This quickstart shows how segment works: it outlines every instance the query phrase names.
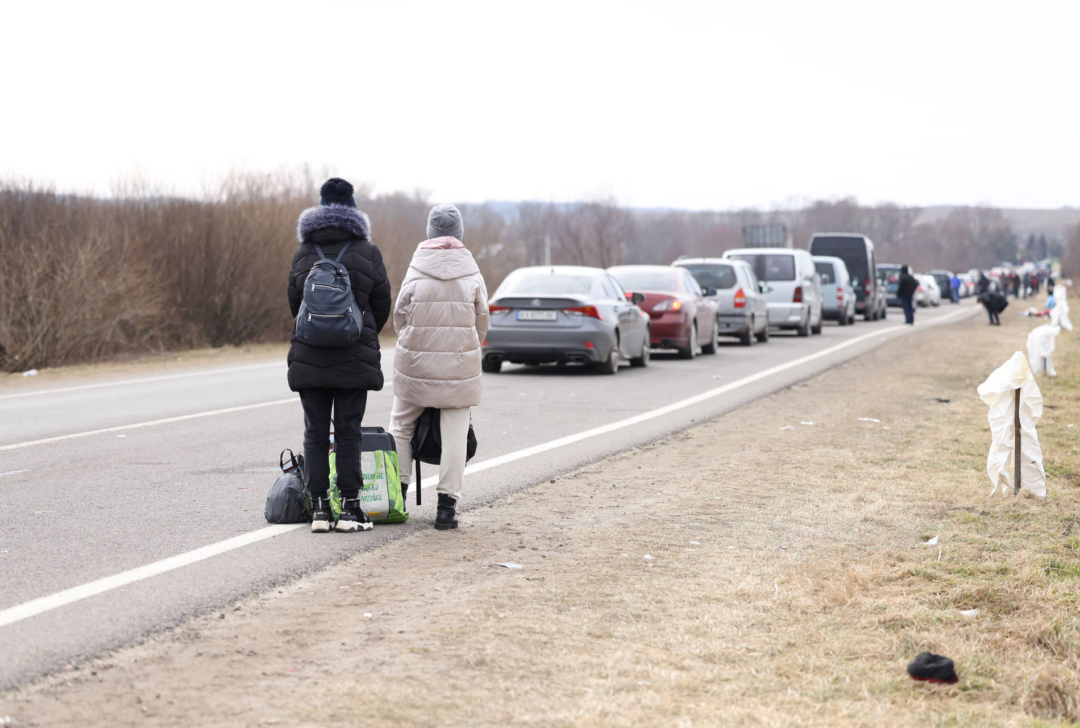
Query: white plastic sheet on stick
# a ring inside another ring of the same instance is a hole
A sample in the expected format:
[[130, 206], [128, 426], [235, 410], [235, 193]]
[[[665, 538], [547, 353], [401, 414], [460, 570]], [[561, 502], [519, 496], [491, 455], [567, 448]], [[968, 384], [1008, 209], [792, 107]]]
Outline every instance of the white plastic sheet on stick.
[[1064, 285], [1055, 287], [1055, 295], [1056, 304], [1050, 313], [1050, 319], [1051, 325], [1059, 326], [1068, 331], [1073, 331], [1073, 326], [1069, 318], [1069, 308], [1067, 300], [1067, 291]]
[[1035, 428], [1042, 416], [1043, 404], [1042, 396], [1027, 360], [1019, 350], [1003, 365], [993, 372], [977, 390], [980, 397], [989, 407], [988, 418], [992, 435], [992, 442], [987, 461], [987, 473], [994, 486], [991, 497], [1000, 489], [1003, 495], [1013, 493], [1014, 447], [1014, 416], [1015, 390], [1020, 388], [1021, 462], [1021, 486], [1037, 496], [1046, 497], [1046, 479], [1041, 448]]
[[1045, 324], [1032, 329], [1027, 338], [1027, 355], [1034, 374], [1040, 374], [1045, 373], [1050, 376], [1056, 376], [1052, 360], [1052, 355], [1055, 349], [1055, 340], [1061, 330], [1060, 326], [1049, 324]]

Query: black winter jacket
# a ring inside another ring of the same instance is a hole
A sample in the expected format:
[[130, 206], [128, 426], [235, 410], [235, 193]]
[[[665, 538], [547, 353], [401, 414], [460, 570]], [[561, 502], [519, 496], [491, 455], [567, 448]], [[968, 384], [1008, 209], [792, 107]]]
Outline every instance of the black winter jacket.
[[909, 298], [913, 296], [920, 283], [914, 276], [909, 273], [902, 273], [899, 279], [897, 292], [897, 296], [903, 298]]
[[319, 257], [314, 245], [319, 244], [327, 258], [335, 258], [345, 244], [352, 241], [341, 262], [349, 272], [353, 293], [358, 306], [363, 310], [364, 327], [359, 342], [345, 347], [316, 347], [298, 341], [294, 329], [288, 356], [288, 382], [292, 391], [317, 388], [381, 390], [384, 382], [380, 361], [378, 335], [388, 320], [392, 306], [390, 285], [380, 251], [371, 241], [370, 224], [366, 215], [352, 207], [330, 205], [309, 208], [300, 215], [297, 226], [298, 247], [293, 259], [288, 284], [288, 299], [293, 318], [298, 314], [308, 274]]

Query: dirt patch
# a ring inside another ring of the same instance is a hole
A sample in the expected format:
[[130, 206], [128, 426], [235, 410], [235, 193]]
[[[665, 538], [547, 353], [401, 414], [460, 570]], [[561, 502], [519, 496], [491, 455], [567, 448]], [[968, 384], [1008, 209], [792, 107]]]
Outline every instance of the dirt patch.
[[[1022, 344], [1033, 323], [1010, 316], [996, 329], [978, 319], [908, 337], [798, 386], [651, 446], [616, 456], [488, 507], [467, 511], [457, 533], [423, 532], [139, 645], [0, 697], [0, 712], [18, 725], [404, 725], [535, 726], [778, 725], [1006, 725], [1077, 719], [1080, 634], [1075, 616], [1080, 576], [1080, 491], [1064, 477], [1080, 471], [1074, 427], [1080, 423], [1080, 383], [1075, 336], [1059, 338], [1058, 381], [1040, 380], [1049, 409], [1040, 429], [1051, 477], [1049, 498], [985, 499], [990, 487], [984, 471], [990, 432], [975, 387]], [[956, 686], [932, 686], [908, 680], [904, 664], [927, 648], [954, 657], [962, 680]], [[515, 561], [521, 570], [492, 566]]]

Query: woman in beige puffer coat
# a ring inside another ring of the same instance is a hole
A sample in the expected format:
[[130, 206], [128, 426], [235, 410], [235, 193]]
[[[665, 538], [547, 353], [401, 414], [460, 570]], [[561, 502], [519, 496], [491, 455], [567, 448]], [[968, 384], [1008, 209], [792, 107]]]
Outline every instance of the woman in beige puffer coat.
[[412, 474], [411, 440], [417, 419], [426, 407], [439, 407], [442, 449], [435, 528], [442, 530], [457, 528], [456, 505], [460, 497], [465, 464], [470, 407], [480, 405], [482, 389], [481, 379], [482, 343], [489, 326], [486, 284], [474, 259], [462, 243], [463, 227], [460, 213], [453, 205], [435, 206], [429, 214], [427, 230], [429, 239], [418, 245], [399, 293], [393, 314], [394, 328], [398, 335], [394, 367], [394, 399], [390, 430], [397, 444], [403, 489], [407, 490]]

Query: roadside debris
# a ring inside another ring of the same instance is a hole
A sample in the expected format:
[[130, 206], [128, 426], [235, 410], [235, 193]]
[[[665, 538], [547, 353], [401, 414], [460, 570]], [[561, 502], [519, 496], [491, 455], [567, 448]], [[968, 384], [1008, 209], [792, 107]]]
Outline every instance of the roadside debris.
[[922, 544], [922, 545], [928, 547], [934, 546], [938, 544], [939, 536], [935, 536]]
[[650, 561], [654, 560], [654, 557], [650, 555], [646, 554], [643, 558], [648, 561]]
[[977, 608], [975, 609], [959, 610], [959, 614], [965, 617], [969, 618], [973, 618], [979, 614], [979, 610]]
[[23, 375], [25, 377], [30, 377], [35, 376], [39, 373], [37, 369], [31, 369], [29, 370], [24, 372]]
[[858, 418], [859, 421], [876, 423], [880, 423], [881, 421], [880, 419], [865, 417], [862, 417]]
[[782, 427], [778, 428], [782, 431], [785, 430], [793, 430], [794, 428], [793, 426], [789, 425], [787, 426]]
[[505, 562], [501, 563], [493, 563], [492, 566], [496, 566], [508, 569], [509, 570], [521, 570], [523, 567], [519, 564], [511, 562]]
[[809, 426], [813, 426], [815, 423], [812, 421], [802, 421], [801, 420], [800, 425]]
[[925, 397], [923, 401], [931, 401], [941, 403], [948, 403], [951, 401], [949, 398], [933, 397]]
[[907, 667], [908, 675], [915, 680], [943, 684], [953, 684], [957, 682], [958, 678], [955, 672], [953, 661], [946, 657], [928, 652], [922, 652]]

